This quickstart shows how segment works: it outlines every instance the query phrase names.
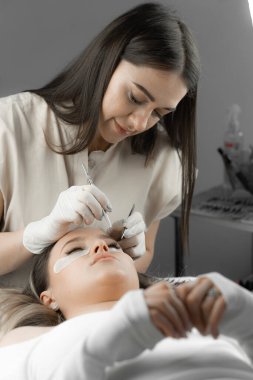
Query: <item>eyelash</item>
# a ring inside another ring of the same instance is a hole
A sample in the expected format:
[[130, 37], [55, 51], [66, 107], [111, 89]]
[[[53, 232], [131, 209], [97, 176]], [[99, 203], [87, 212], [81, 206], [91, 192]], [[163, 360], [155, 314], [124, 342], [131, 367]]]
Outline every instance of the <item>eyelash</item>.
[[67, 255], [69, 255], [77, 251], [84, 250], [87, 248], [83, 248], [79, 247], [81, 248], [76, 248], [70, 251], [65, 253]]
[[121, 249], [120, 245], [118, 243], [114, 242], [113, 242], [109, 244], [108, 245], [109, 248], [112, 247], [119, 249]]
[[[130, 92], [129, 97], [130, 102], [138, 105], [142, 105], [144, 103], [136, 99], [134, 95], [131, 93]], [[153, 111], [153, 112], [157, 118], [158, 117], [160, 120], [162, 117], [162, 115], [157, 112], [158, 111]]]
[[[109, 249], [111, 247], [119, 249], [121, 249], [120, 245], [118, 243], [114, 242], [113, 242], [109, 244], [108, 245]], [[77, 251], [83, 250], [87, 248], [83, 248], [79, 247], [81, 248], [76, 248], [68, 252], [66, 252], [66, 255], [69, 255]]]
[[134, 95], [131, 93], [129, 94], [129, 98], [131, 102], [136, 104], [140, 105], [144, 102], [142, 102], [136, 99]]

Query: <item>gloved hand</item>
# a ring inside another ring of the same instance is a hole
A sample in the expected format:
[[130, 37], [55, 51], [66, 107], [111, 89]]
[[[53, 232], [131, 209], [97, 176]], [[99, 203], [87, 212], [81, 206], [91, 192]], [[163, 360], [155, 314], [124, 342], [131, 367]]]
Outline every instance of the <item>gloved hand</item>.
[[104, 214], [103, 210], [111, 211], [111, 206], [109, 200], [103, 192], [94, 185], [86, 185], [84, 186], [73, 186], [62, 192], [61, 192], [53, 209], [49, 215], [42, 219], [28, 224], [24, 231], [23, 238], [23, 245], [31, 252], [35, 254], [40, 254], [44, 248], [57, 240], [73, 228], [73, 224], [78, 225], [84, 223], [88, 225], [92, 223], [94, 219], [101, 220]]
[[[140, 212], [135, 212], [127, 218], [113, 223], [110, 233], [111, 236], [118, 241], [123, 251], [128, 254], [133, 258], [137, 258], [144, 255], [146, 251], [145, 238], [145, 234], [146, 226], [142, 216]], [[121, 240], [121, 238], [123, 231], [124, 231], [124, 236]]]

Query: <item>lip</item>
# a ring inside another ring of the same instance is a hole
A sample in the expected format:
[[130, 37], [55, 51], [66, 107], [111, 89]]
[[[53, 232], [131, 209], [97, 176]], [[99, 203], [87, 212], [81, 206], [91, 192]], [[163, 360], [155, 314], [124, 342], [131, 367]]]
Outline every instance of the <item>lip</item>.
[[124, 136], [128, 136], [132, 134], [132, 132], [130, 132], [125, 129], [120, 125], [119, 125], [115, 119], [114, 118], [114, 122], [116, 130], [117, 131], [119, 135]]
[[102, 254], [96, 254], [93, 260], [92, 261], [91, 265], [93, 265], [97, 263], [98, 261], [105, 260], [115, 260], [119, 261], [118, 260], [115, 256], [116, 255], [107, 254], [109, 253], [106, 253]]

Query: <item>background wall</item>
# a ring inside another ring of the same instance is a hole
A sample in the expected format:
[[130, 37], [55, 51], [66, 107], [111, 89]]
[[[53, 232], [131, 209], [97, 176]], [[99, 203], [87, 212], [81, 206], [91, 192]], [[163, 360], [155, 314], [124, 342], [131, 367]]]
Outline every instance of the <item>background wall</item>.
[[[198, 161], [199, 175], [197, 183], [196, 192], [220, 183], [222, 179], [222, 164], [216, 150], [222, 143], [226, 119], [226, 108], [234, 103], [239, 103], [242, 109], [241, 122], [247, 144], [253, 141], [253, 109], [252, 104], [253, 82], [252, 78], [253, 58], [253, 30], [250, 18], [247, 0], [163, 0], [162, 2], [174, 7], [191, 28], [196, 38], [202, 59], [202, 76], [200, 84], [198, 111]], [[0, 96], [4, 96], [23, 90], [37, 87], [46, 83], [73, 58], [77, 55], [97, 32], [111, 20], [122, 12], [144, 1], [124, 0], [89, 1], [85, 0], [45, 0], [41, 1], [27, 0], [0, 0], [0, 45], [1, 49], [0, 70]], [[192, 222], [190, 230], [190, 242], [191, 254], [187, 259], [187, 274], [196, 274], [210, 270], [218, 270], [235, 279], [249, 274], [251, 262], [251, 233], [235, 232], [206, 223]], [[173, 272], [174, 232], [172, 218], [168, 218], [163, 221], [158, 237], [156, 258], [150, 270], [163, 274]]]

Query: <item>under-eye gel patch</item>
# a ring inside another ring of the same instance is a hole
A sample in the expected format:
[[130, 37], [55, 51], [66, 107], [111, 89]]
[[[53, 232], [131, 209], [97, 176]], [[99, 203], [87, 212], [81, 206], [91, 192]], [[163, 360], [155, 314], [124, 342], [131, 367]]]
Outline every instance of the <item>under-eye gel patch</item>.
[[69, 266], [69, 265], [80, 257], [84, 256], [88, 254], [90, 250], [88, 249], [84, 250], [78, 250], [72, 253], [65, 257], [58, 259], [55, 263], [53, 268], [54, 272], [54, 273], [58, 273], [62, 271], [65, 267]]

